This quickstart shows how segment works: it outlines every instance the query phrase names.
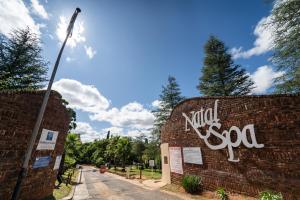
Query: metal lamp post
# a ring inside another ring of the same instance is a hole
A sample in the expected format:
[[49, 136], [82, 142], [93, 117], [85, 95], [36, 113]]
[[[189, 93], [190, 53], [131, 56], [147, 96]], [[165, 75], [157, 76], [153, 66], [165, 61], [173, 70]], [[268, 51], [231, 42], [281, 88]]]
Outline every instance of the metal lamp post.
[[13, 200], [17, 200], [19, 196], [21, 190], [21, 186], [22, 182], [26, 176], [27, 175], [29, 162], [32, 154], [33, 147], [35, 143], [40, 127], [44, 114], [48, 101], [51, 91], [51, 89], [56, 73], [60, 60], [63, 51], [65, 46], [68, 39], [72, 34], [73, 27], [78, 14], [81, 12], [81, 8], [76, 8], [76, 9], [69, 23], [69, 25], [67, 29], [67, 34], [65, 39], [60, 50], [56, 61], [53, 69], [46, 93], [45, 93], [41, 107], [33, 130], [29, 144], [27, 148], [23, 164], [19, 174], [18, 177], [14, 191], [11, 199]]

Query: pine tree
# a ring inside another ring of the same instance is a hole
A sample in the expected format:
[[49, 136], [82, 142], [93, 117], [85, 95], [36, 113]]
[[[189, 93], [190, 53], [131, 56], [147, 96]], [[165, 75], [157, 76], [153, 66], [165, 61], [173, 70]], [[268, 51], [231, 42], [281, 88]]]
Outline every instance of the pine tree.
[[155, 118], [154, 127], [152, 134], [153, 134], [155, 139], [159, 141], [160, 135], [160, 129], [164, 124], [168, 118], [170, 116], [171, 112], [178, 103], [184, 99], [184, 98], [185, 97], [181, 96], [181, 92], [178, 83], [177, 83], [175, 78], [169, 75], [168, 79], [168, 83], [166, 86], [162, 86], [162, 92], [160, 95], [160, 104], [157, 110], [154, 111]]
[[20, 29], [13, 31], [10, 37], [6, 37], [0, 34], [0, 89], [38, 89], [43, 87], [46, 80], [47, 67], [48, 63], [44, 60], [41, 54], [42, 50], [40, 41], [38, 37], [28, 29]]
[[272, 11], [269, 24], [265, 24], [273, 26], [274, 32], [273, 31], [274, 46], [272, 60], [278, 71], [282, 71], [286, 72], [279, 77], [275, 81], [276, 93], [300, 93], [300, 11], [300, 0], [277, 0]]
[[253, 83], [250, 78], [246, 73], [245, 69], [241, 68], [240, 66], [233, 63], [231, 56], [227, 51], [227, 49], [222, 41], [212, 35], [207, 42], [205, 46], [205, 55], [204, 65], [202, 69], [202, 75], [199, 79], [199, 84], [197, 87], [200, 92], [204, 95], [211, 96], [218, 96], [241, 95], [245, 95], [250, 93], [253, 88]]

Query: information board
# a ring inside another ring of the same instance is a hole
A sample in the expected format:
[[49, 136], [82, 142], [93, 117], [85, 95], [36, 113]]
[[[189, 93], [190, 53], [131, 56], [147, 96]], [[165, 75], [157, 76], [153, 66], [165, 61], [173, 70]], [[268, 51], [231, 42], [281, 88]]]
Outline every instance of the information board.
[[179, 174], [183, 174], [182, 159], [181, 151], [181, 147], [169, 147], [170, 161], [170, 166], [171, 172], [177, 173]]
[[46, 156], [42, 157], [36, 157], [36, 159], [32, 167], [33, 169], [37, 168], [46, 167], [48, 166], [51, 158], [50, 156]]
[[186, 163], [199, 164], [203, 164], [201, 151], [200, 147], [184, 147], [183, 150], [183, 154], [184, 162]]
[[53, 167], [54, 170], [59, 169], [60, 164], [62, 157], [63, 156], [59, 155], [57, 156], [56, 157], [55, 164], [54, 165], [54, 169]]
[[43, 128], [42, 132], [37, 148], [37, 150], [54, 150], [58, 134], [58, 133], [59, 132], [50, 130], [44, 129]]
[[149, 160], [149, 165], [150, 167], [154, 167], [155, 163], [154, 164], [154, 160]]

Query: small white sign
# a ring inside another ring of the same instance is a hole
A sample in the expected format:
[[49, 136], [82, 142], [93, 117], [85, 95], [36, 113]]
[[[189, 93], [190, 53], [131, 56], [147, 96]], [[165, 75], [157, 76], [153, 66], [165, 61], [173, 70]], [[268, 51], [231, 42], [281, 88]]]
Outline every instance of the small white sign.
[[149, 165], [150, 167], [154, 167], [155, 163], [154, 164], [154, 160], [149, 160]]
[[50, 130], [44, 129], [43, 128], [42, 132], [37, 148], [37, 150], [54, 150], [58, 134], [58, 133], [59, 132]]
[[62, 157], [63, 156], [60, 155], [56, 156], [55, 164], [54, 165], [54, 169], [53, 167], [54, 170], [59, 169], [59, 168], [61, 161]]
[[181, 147], [169, 147], [170, 159], [170, 166], [171, 172], [177, 173], [179, 174], [183, 174], [182, 160]]
[[183, 155], [184, 161], [185, 163], [200, 164], [200, 165], [203, 164], [201, 151], [200, 147], [184, 147], [183, 150]]

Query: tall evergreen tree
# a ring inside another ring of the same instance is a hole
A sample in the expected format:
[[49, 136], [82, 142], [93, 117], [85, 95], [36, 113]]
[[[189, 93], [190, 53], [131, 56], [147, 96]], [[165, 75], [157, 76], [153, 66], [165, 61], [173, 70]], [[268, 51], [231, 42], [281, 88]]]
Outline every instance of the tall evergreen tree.
[[281, 93], [295, 93], [300, 92], [300, 0], [277, 0], [272, 11], [269, 24], [265, 24], [273, 26], [274, 31], [273, 35], [274, 39], [274, 54], [272, 58], [273, 63], [277, 66], [277, 70], [286, 72], [282, 76], [276, 79], [275, 82], [276, 92]]
[[28, 29], [20, 29], [13, 31], [10, 37], [6, 37], [0, 34], [0, 89], [38, 89], [43, 87], [46, 80], [47, 67], [48, 63], [44, 60], [41, 54], [42, 51], [39, 38], [27, 28]]
[[170, 114], [173, 109], [178, 103], [184, 99], [184, 98], [185, 97], [181, 96], [181, 92], [178, 84], [176, 81], [175, 77], [169, 76], [168, 78], [168, 82], [166, 86], [162, 86], [162, 92], [160, 95], [160, 104], [157, 110], [154, 111], [155, 119], [153, 133], [152, 133], [155, 139], [159, 141], [160, 135], [160, 129], [164, 124], [170, 115]]
[[205, 95], [210, 96], [218, 96], [241, 95], [245, 95], [250, 93], [253, 88], [253, 83], [250, 78], [246, 73], [245, 69], [241, 68], [240, 66], [235, 64], [232, 60], [231, 55], [227, 51], [227, 49], [222, 41], [215, 37], [211, 36], [205, 45], [205, 54], [204, 65], [202, 68], [202, 75], [199, 79], [199, 84], [197, 87], [200, 92]]

